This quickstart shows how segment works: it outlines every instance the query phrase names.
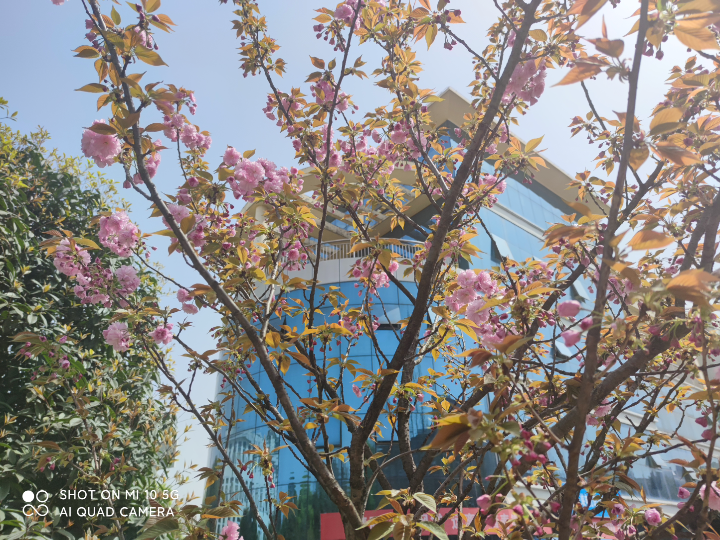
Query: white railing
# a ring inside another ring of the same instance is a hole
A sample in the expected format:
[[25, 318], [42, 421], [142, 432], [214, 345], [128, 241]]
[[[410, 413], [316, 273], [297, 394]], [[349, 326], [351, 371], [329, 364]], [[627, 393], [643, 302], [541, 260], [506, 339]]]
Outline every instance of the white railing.
[[[372, 252], [373, 248], [367, 247], [351, 252], [353, 245], [349, 240], [337, 240], [331, 241], [323, 242], [321, 246], [321, 261], [344, 259], [357, 259], [367, 257]], [[399, 240], [393, 239], [394, 244], [384, 244], [382, 249], [388, 249], [397, 254], [404, 259], [412, 259], [417, 252], [423, 247], [423, 243], [412, 240]], [[316, 249], [317, 243], [313, 242], [314, 238], [307, 238], [307, 249], [313, 253]]]

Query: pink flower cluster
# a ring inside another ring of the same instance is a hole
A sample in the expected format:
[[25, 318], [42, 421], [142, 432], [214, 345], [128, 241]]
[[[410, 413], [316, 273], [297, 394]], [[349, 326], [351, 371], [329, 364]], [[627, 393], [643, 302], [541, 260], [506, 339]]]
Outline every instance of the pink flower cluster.
[[403, 127], [400, 123], [394, 125], [394, 129], [390, 132], [390, 137], [391, 141], [395, 144], [401, 144], [405, 142], [408, 137], [408, 133]]
[[[388, 288], [390, 279], [380, 264], [373, 263], [374, 261], [367, 259], [357, 259], [350, 271], [353, 277], [357, 279], [363, 279], [365, 280], [371, 294], [377, 295], [377, 288]], [[389, 272], [396, 272], [400, 265], [395, 261], [391, 261], [388, 267]], [[360, 287], [357, 283], [355, 286]], [[362, 291], [358, 294], [362, 295]]]
[[[183, 115], [179, 113], [171, 114], [165, 114], [163, 122], [165, 126], [164, 132], [165, 136], [173, 142], [177, 141], [179, 136], [181, 142], [189, 149], [199, 149], [203, 151], [209, 150], [212, 143], [212, 136], [201, 133], [195, 125], [188, 123]], [[193, 104], [190, 108], [192, 115], [195, 111], [194, 102], [194, 94], [190, 94]]]
[[[161, 156], [159, 152], [154, 152], [156, 153], [151, 154], [145, 158], [145, 166], [147, 171], [150, 178], [151, 179], [155, 177], [161, 161]], [[133, 183], [137, 185], [145, 183], [138, 172], [133, 177]], [[161, 146], [162, 142], [158, 140], [153, 143], [157, 146]], [[127, 188], [131, 186], [127, 185], [123, 186]]]
[[167, 345], [171, 343], [173, 338], [172, 330], [174, 325], [171, 323], [166, 324], [160, 324], [150, 335], [157, 345]]
[[205, 233], [205, 228], [207, 227], [207, 223], [204, 217], [199, 218], [198, 220], [196, 216], [196, 221], [195, 226], [191, 232], [187, 236], [190, 241], [194, 247], [198, 248], [202, 248], [206, 244]]
[[[101, 304], [107, 307], [112, 306], [110, 296], [114, 289], [117, 294], [124, 295], [130, 294], [137, 290], [140, 285], [140, 280], [135, 269], [131, 266], [120, 266], [114, 276], [112, 270], [102, 267], [98, 259], [91, 265], [90, 255], [86, 250], [78, 249], [76, 245], [73, 249], [69, 239], [63, 239], [57, 247], [53, 261], [56, 269], [62, 273], [71, 277], [76, 277], [76, 284], [73, 289], [82, 304]], [[118, 287], [113, 287], [113, 276], [117, 279]]]
[[291, 185], [294, 192], [299, 192], [303, 183], [302, 179], [298, 179], [296, 183], [292, 183], [291, 174], [294, 178], [297, 173], [297, 169], [293, 168], [289, 170], [284, 167], [278, 169], [274, 163], [266, 159], [261, 158], [256, 161], [251, 161], [240, 157], [238, 152], [230, 146], [226, 151], [224, 157], [228, 159], [225, 163], [229, 166], [235, 166], [234, 175], [226, 179], [232, 190], [235, 198], [242, 198], [247, 201], [251, 200], [256, 189], [261, 186], [269, 193], [279, 193], [283, 191], [285, 185]]
[[212, 138], [208, 135], [204, 135], [198, 131], [197, 127], [191, 124], [184, 124], [180, 133], [180, 139], [183, 144], [190, 149], [197, 149], [208, 150], [212, 143]]
[[446, 304], [451, 311], [458, 313], [464, 308], [465, 317], [477, 326], [476, 332], [481, 343], [485, 346], [493, 347], [500, 343], [507, 335], [507, 330], [500, 322], [500, 318], [496, 315], [492, 315], [489, 309], [485, 309], [486, 302], [480, 295], [488, 297], [495, 295], [498, 291], [497, 284], [488, 272], [476, 272], [472, 270], [465, 270], [458, 274], [456, 281], [459, 286], [450, 297], [446, 298]]
[[[360, 0], [347, 0], [338, 6], [334, 13], [336, 19], [344, 21], [346, 24], [351, 25], [355, 15], [355, 11]], [[355, 24], [354, 29], [358, 29], [360, 27], [361, 19], [360, 13], [358, 15]]]
[[507, 104], [512, 101], [513, 95], [532, 105], [536, 103], [544, 91], [546, 71], [544, 64], [538, 69], [533, 59], [517, 65], [506, 88], [503, 98], [503, 102]]
[[[561, 333], [561, 336], [564, 340], [566, 346], [570, 347], [577, 344], [580, 340], [583, 332], [587, 331], [591, 327], [593, 322], [592, 317], [585, 317], [580, 323], [580, 330], [567, 330]], [[579, 313], [580, 307], [580, 303], [576, 301], [567, 301], [558, 305], [558, 314], [562, 317], [574, 317]]]
[[51, 0], [54, 5], [62, 5], [64, 4], [66, 0]]
[[[499, 181], [497, 177], [489, 174], [484, 175], [480, 175], [478, 179], [478, 185], [482, 187], [483, 186], [484, 201], [488, 207], [492, 207], [497, 201], [497, 197], [494, 193], [503, 194], [507, 186], [505, 180]], [[467, 195], [470, 190], [468, 186], [466, 186], [463, 191], [463, 195]]]
[[446, 301], [447, 306], [456, 313], [466, 306], [466, 317], [478, 326], [484, 323], [488, 320], [489, 314], [489, 310], [482, 310], [485, 302], [478, 298], [478, 292], [490, 297], [497, 292], [497, 286], [488, 272], [482, 272], [476, 273], [472, 270], [466, 270], [459, 273], [456, 280], [460, 288], [456, 290]]
[[[132, 266], [121, 266], [114, 275], [120, 287], [113, 287], [113, 271], [103, 267], [97, 259], [94, 264], [84, 268], [76, 277], [77, 283], [74, 288], [75, 295], [81, 299], [81, 304], [101, 304], [108, 308], [112, 306], [111, 294], [127, 295], [136, 291], [140, 284], [140, 279]], [[120, 307], [126, 307], [128, 303], [123, 299], [119, 299]]]
[[[718, 487], [716, 482], [712, 482], [710, 491], [708, 499], [708, 505], [711, 510], [720, 511], [720, 489]], [[700, 490], [700, 499], [703, 500], [705, 499], [706, 486], [702, 486]]]
[[[190, 215], [190, 210], [186, 206], [174, 204], [171, 203], [166, 205], [175, 222], [179, 225], [183, 222], [182, 221]], [[169, 227], [167, 220], [163, 217], [162, 219], [164, 224]]]
[[144, 30], [137, 26], [132, 30], [138, 35], [140, 39], [140, 43], [144, 46], [148, 48], [152, 48], [154, 44], [153, 37]]
[[71, 277], [76, 275], [82, 271], [82, 269], [90, 263], [90, 255], [88, 251], [80, 248], [76, 245], [70, 243], [69, 239], [64, 238], [56, 248], [53, 264], [59, 272]]
[[606, 399], [602, 405], [598, 406], [594, 411], [587, 415], [586, 419], [589, 426], [598, 426], [602, 420], [612, 409], [612, 405], [608, 404]]
[[228, 521], [221, 531], [219, 540], [243, 540], [243, 537], [239, 537], [239, 526], [236, 522], [232, 521]]
[[[312, 95], [315, 99], [317, 104], [322, 105], [332, 106], [336, 94], [334, 89], [329, 82], [322, 80], [310, 87]], [[346, 93], [341, 92], [338, 97], [335, 107], [335, 111], [343, 112], [347, 110], [350, 104], [349, 97]]]
[[[117, 155], [119, 155], [122, 149], [122, 142], [114, 135], [105, 135], [96, 133], [89, 129], [83, 131], [81, 143], [81, 148], [84, 155], [89, 158], [93, 159], [98, 167], [103, 168], [113, 164]], [[105, 120], [96, 120], [92, 125], [105, 124]]]
[[178, 130], [181, 130], [185, 123], [184, 116], [178, 113], [176, 113], [171, 116], [169, 115], [165, 115], [164, 120], [165, 129], [164, 130], [164, 135], [173, 142], [176, 142], [178, 137]]
[[106, 342], [113, 347], [115, 351], [120, 352], [128, 351], [130, 344], [130, 336], [127, 324], [120, 322], [115, 322], [110, 325], [108, 329], [103, 331], [103, 335]]
[[662, 520], [662, 515], [655, 508], [651, 508], [646, 510], [644, 514], [645, 521], [652, 526], [657, 526], [661, 524]]
[[287, 245], [284, 251], [285, 258], [289, 261], [288, 265], [286, 269], [290, 271], [299, 270], [305, 266], [308, 256], [302, 248], [302, 243], [298, 240], [295, 241]]
[[122, 288], [118, 292], [123, 295], [131, 293], [135, 291], [139, 288], [141, 281], [137, 274], [136, 268], [127, 265], [119, 267], [115, 273], [115, 277]]
[[178, 300], [182, 303], [182, 307], [183, 311], [189, 314], [195, 314], [199, 311], [196, 305], [192, 303], [192, 295], [185, 289], [179, 289], [176, 296]]
[[139, 230], [129, 219], [128, 215], [123, 211], [119, 211], [109, 216], [103, 216], [100, 220], [99, 240], [103, 246], [107, 247], [117, 255], [121, 257], [129, 257], [139, 240]]

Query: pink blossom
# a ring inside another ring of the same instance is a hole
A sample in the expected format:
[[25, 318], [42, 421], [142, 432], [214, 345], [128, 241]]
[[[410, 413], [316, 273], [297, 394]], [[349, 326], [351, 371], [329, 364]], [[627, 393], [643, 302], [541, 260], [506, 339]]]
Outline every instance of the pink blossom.
[[473, 288], [478, 280], [478, 275], [472, 270], [466, 270], [459, 273], [457, 277], [457, 281], [460, 286], [464, 288]]
[[610, 405], [604, 405], [597, 407], [595, 410], [595, 415], [598, 417], [603, 417], [607, 415], [613, 407]]
[[239, 526], [236, 522], [232, 521], [228, 521], [225, 527], [221, 530], [220, 535], [220, 540], [242, 540], [242, 537], [239, 537]]
[[480, 511], [487, 511], [490, 507], [492, 503], [492, 500], [489, 494], [484, 494], [476, 499], [476, 502]]
[[[145, 161], [145, 166], [149, 176], [151, 179], [155, 177], [161, 161], [161, 156], [160, 152], [156, 152], [148, 156]], [[159, 145], [160, 141], [156, 141], [155, 145]]]
[[593, 322], [593, 321], [592, 317], [585, 317], [580, 323], [580, 327], [582, 331], [586, 331], [587, 330], [592, 326]]
[[360, 388], [355, 384], [354, 383], [352, 387], [353, 393], [357, 396], [355, 397], [361, 398], [362, 396], [362, 392]]
[[503, 98], [503, 103], [511, 103], [513, 95], [525, 101], [529, 102], [530, 105], [534, 105], [542, 94], [544, 90], [546, 72], [544, 64], [538, 69], [534, 61], [531, 60], [517, 65], [506, 88]]
[[492, 278], [488, 272], [483, 271], [478, 274], [477, 275], [476, 289], [477, 288], [487, 296], [493, 296], [497, 291], [497, 285]]
[[567, 330], [560, 335], [564, 340], [566, 346], [570, 347], [576, 344], [580, 341], [581, 336], [581, 332], [571, 330]]
[[134, 267], [126, 265], [127, 266], [121, 266], [115, 273], [116, 277], [126, 293], [133, 292], [139, 288], [141, 280], [137, 275], [136, 269]]
[[197, 128], [191, 124], [184, 124], [180, 133], [180, 140], [185, 146], [191, 149], [202, 148], [206, 150], [210, 148], [212, 141], [211, 136], [206, 136], [198, 132]]
[[170, 126], [175, 129], [182, 129], [185, 123], [184, 117], [181, 114], [177, 113], [170, 118], [169, 123]]
[[572, 300], [574, 301], [569, 301], [563, 302], [559, 304], [557, 309], [558, 313], [561, 317], [574, 317], [579, 313], [581, 306], [579, 302]]
[[198, 141], [197, 137], [198, 133], [194, 125], [190, 124], [185, 124], [182, 128], [180, 136], [180, 139], [183, 144], [189, 148], [196, 148], [198, 145]]
[[391, 261], [391, 263], [389, 265], [388, 270], [391, 272], [396, 272], [399, 267], [399, 263], [396, 261]]
[[703, 431], [701, 435], [703, 439], [707, 440], [711, 440], [714, 437], [715, 433], [713, 429], [707, 429]]
[[682, 487], [680, 487], [678, 491], [678, 497], [681, 499], [687, 499], [690, 497], [691, 493], [686, 488]]
[[199, 248], [203, 247], [206, 242], [204, 235], [203, 227], [201, 225], [197, 225], [195, 229], [188, 235], [188, 239], [193, 243], [194, 247]]
[[184, 303], [182, 306], [183, 312], [193, 315], [199, 312], [197, 306], [191, 303]]
[[[114, 135], [104, 135], [96, 133], [86, 128], [83, 133], [81, 141], [81, 149], [85, 156], [93, 159], [98, 167], [103, 168], [114, 163], [116, 156], [122, 151], [122, 142]], [[92, 125], [105, 124], [105, 120], [96, 120]]]
[[[716, 482], [711, 483], [711, 490], [708, 503], [710, 509], [720, 511], [720, 490], [717, 486]], [[703, 485], [700, 490], [700, 498], [704, 500], [706, 487], [707, 486]]]
[[453, 300], [457, 302], [458, 304], [463, 305], [469, 304], [471, 302], [476, 299], [476, 292], [471, 288], [462, 288], [455, 291], [453, 295]]
[[66, 0], [51, 0], [54, 5], [62, 5], [64, 4]]
[[78, 248], [77, 244], [72, 246], [68, 238], [64, 238], [56, 248], [53, 263], [57, 270], [62, 273], [69, 276], [75, 276], [86, 266], [90, 263], [90, 254], [85, 250]]
[[151, 336], [158, 345], [162, 344], [167, 345], [172, 341], [173, 337], [172, 331], [173, 325], [172, 323], [167, 323], [166, 325], [160, 324], [151, 334]]
[[339, 19], [344, 20], [350, 19], [350, 23], [354, 13], [351, 7], [344, 3], [337, 8], [334, 13], [335, 18]]
[[391, 132], [390, 137], [393, 143], [398, 144], [404, 143], [407, 139], [407, 133], [399, 124], [395, 124], [395, 129]]
[[[168, 204], [167, 207], [175, 222], [179, 225], [184, 219], [190, 215], [190, 209], [185, 206], [174, 204]], [[163, 220], [166, 226], [169, 226], [164, 217]]]
[[485, 175], [480, 177], [479, 180], [482, 184], [490, 186], [494, 186], [497, 182], [498, 180], [496, 176], [494, 175], [487, 174]]
[[192, 201], [192, 197], [189, 192], [187, 188], [183, 188], [179, 190], [177, 197], [178, 202], [184, 205], [190, 204]]
[[242, 158], [241, 154], [236, 149], [232, 147], [228, 147], [224, 154], [223, 160], [225, 164], [231, 167], [235, 166], [239, 163]]
[[62, 369], [69, 369], [70, 365], [69, 358], [68, 360], [67, 356], [64, 356], [61, 360], [60, 358], [59, 364]]
[[482, 309], [485, 305], [485, 300], [477, 299], [468, 304], [465, 315], [471, 321], [478, 326], [483, 324], [488, 321], [490, 313], [488, 309]]
[[185, 289], [180, 289], [178, 290], [177, 295], [177, 299], [182, 303], [184, 303], [192, 300], [192, 295]]
[[658, 526], [662, 521], [662, 516], [656, 509], [652, 508], [645, 511], [644, 516], [647, 523], [652, 526]]
[[113, 347], [116, 352], [123, 352], [129, 350], [130, 341], [130, 337], [127, 324], [120, 322], [114, 322], [107, 328], [109, 329], [103, 331], [103, 336], [106, 342]]
[[701, 416], [695, 419], [695, 423], [703, 427], [707, 427], [708, 425], [708, 420], [706, 416]]
[[139, 239], [139, 232], [137, 228], [129, 219], [127, 215], [124, 211], [120, 211], [108, 216], [103, 216], [100, 220], [100, 224], [99, 239], [102, 245], [109, 248], [117, 255], [121, 257], [127, 257], [131, 255], [132, 251]]

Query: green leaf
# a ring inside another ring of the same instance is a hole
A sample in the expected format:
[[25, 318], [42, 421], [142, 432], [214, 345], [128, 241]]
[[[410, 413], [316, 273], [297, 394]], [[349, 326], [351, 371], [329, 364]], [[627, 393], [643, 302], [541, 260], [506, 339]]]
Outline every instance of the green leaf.
[[232, 508], [225, 506], [221, 506], [219, 507], [211, 508], [206, 510], [203, 514], [202, 518], [210, 518], [214, 519], [217, 518], [232, 517], [237, 516]]
[[526, 145], [525, 150], [526, 153], [528, 153], [535, 149], [542, 141], [544, 137], [540, 137], [535, 139], [530, 140]]
[[92, 47], [88, 46], [82, 46], [77, 48], [74, 52], [76, 52], [76, 57], [85, 58], [96, 58], [100, 56], [98, 51]]
[[167, 65], [162, 59], [158, 53], [152, 50], [142, 46], [137, 46], [135, 49], [135, 53], [138, 58], [144, 62], [150, 65], [157, 66]]
[[449, 540], [449, 539], [443, 527], [436, 523], [429, 522], [425, 522], [421, 521], [416, 523], [417, 526], [429, 532], [434, 535], [441, 540]]
[[113, 21], [116, 25], [120, 25], [121, 23], [121, 18], [119, 14], [113, 6], [111, 12], [111, 17]]
[[412, 495], [414, 499], [429, 509], [433, 512], [436, 512], [436, 502], [433, 496], [423, 493], [416, 493]]
[[93, 125], [88, 128], [89, 130], [102, 135], [115, 135], [117, 132], [113, 126], [108, 124], [99, 123]]
[[104, 85], [97, 83], [91, 83], [75, 90], [80, 91], [94, 93], [103, 93], [108, 91], [108, 88]]
[[518, 423], [516, 422], [506, 422], [499, 425], [504, 430], [516, 436], [520, 436], [520, 427]]
[[166, 518], [159, 521], [154, 525], [147, 529], [138, 536], [136, 540], [148, 540], [153, 539], [161, 535], [179, 530], [179, 525], [177, 520], [173, 518]]
[[375, 526], [371, 530], [367, 540], [378, 540], [382, 538], [388, 534], [392, 530], [393, 524], [392, 522], [384, 522], [386, 523], [381, 523]]
[[437, 36], [438, 30], [436, 25], [430, 25], [425, 35], [426, 42], [429, 49], [432, 44]]

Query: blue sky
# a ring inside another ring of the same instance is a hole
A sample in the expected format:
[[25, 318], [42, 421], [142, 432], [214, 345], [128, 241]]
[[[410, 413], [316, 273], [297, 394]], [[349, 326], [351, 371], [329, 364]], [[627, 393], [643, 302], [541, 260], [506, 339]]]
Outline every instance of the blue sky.
[[[194, 90], [199, 104], [194, 122], [211, 133], [214, 142], [208, 156], [214, 169], [228, 144], [241, 150], [256, 149], [256, 157], [265, 157], [287, 167], [293, 164], [294, 150], [262, 112], [269, 87], [262, 77], [242, 77], [230, 6], [222, 6], [215, 0], [165, 0], [160, 11], [170, 16], [178, 26], [173, 34], [158, 32], [159, 52], [169, 67], [137, 66], [137, 71], [148, 71], [142, 83], [161, 81]], [[51, 133], [51, 145], [68, 154], [79, 154], [82, 129], [109, 112], [95, 110], [96, 95], [73, 91], [85, 84], [97, 81], [92, 61], [73, 57], [72, 49], [84, 44], [84, 12], [80, 0], [69, 0], [58, 8], [48, 0], [25, 0], [0, 4], [0, 18], [3, 22], [0, 43], [1, 96], [9, 100], [11, 109], [19, 111], [16, 128], [26, 133], [41, 125]], [[558, 69], [549, 73], [545, 94], [513, 131], [525, 141], [543, 135], [544, 155], [570, 174], [595, 167], [591, 160], [598, 151], [581, 136], [571, 139], [568, 127], [573, 116], [589, 112], [579, 85], [551, 88], [565, 73]], [[338, 55], [325, 42], [316, 40], [312, 27], [315, 7], [336, 7], [307, 0], [260, 1], [260, 6], [281, 49], [278, 55], [288, 61], [288, 73], [275, 81], [282, 90], [299, 85], [309, 94], [308, 86], [303, 83], [308, 73], [314, 71], [308, 56], [317, 56], [329, 60]], [[423, 43], [418, 46], [419, 59], [425, 64], [419, 85], [441, 91], [450, 85], [465, 94], [472, 75], [470, 56], [458, 47], [449, 52], [439, 43], [428, 52]], [[665, 81], [669, 69], [686, 58], [685, 47], [668, 44], [664, 61], [644, 58], [638, 116], [643, 123], [666, 90]], [[477, 52], [486, 47], [486, 28], [497, 16], [490, 0], [452, 0], [451, 8], [460, 9], [467, 24], [455, 27]], [[614, 117], [612, 111], [625, 111], [627, 84], [599, 80], [587, 82], [601, 116]], [[345, 89], [360, 107], [358, 119], [367, 111], [390, 102], [386, 91], [373, 85], [373, 81], [352, 79]], [[628, 18], [639, 4], [627, 1], [617, 9], [603, 7], [612, 39], [624, 36], [633, 24]], [[174, 192], [181, 182], [177, 163], [170, 151], [166, 151], [156, 181], [163, 192]], [[181, 461], [207, 466], [204, 434], [195, 426], [190, 441], [182, 445]], [[187, 338], [198, 352], [215, 347], [207, 332], [216, 321], [206, 316], [197, 316]], [[124, 190], [123, 194], [132, 204], [132, 216], [145, 233], [161, 229], [160, 221], [147, 219], [147, 202]], [[158, 259], [181, 282], [191, 285], [198, 282], [192, 271], [163, 255], [165, 248], [157, 250]], [[370, 44], [350, 55], [352, 60], [362, 53], [366, 72], [372, 72], [381, 54]], [[215, 385], [214, 377], [206, 376], [196, 383], [198, 404], [211, 400]], [[579, 32], [589, 37], [600, 37], [600, 14]], [[125, 24], [131, 24], [134, 13], [123, 3], [118, 8]], [[120, 167], [116, 165], [104, 171], [119, 181], [123, 181]], [[634, 35], [625, 38], [625, 56], [632, 55]], [[184, 378], [185, 364], [177, 350], [178, 378]], [[194, 481], [185, 491], [202, 492], [202, 484]], [[100, 2], [105, 12], [110, 12], [110, 1]], [[146, 123], [159, 121], [159, 116], [153, 112]]]

